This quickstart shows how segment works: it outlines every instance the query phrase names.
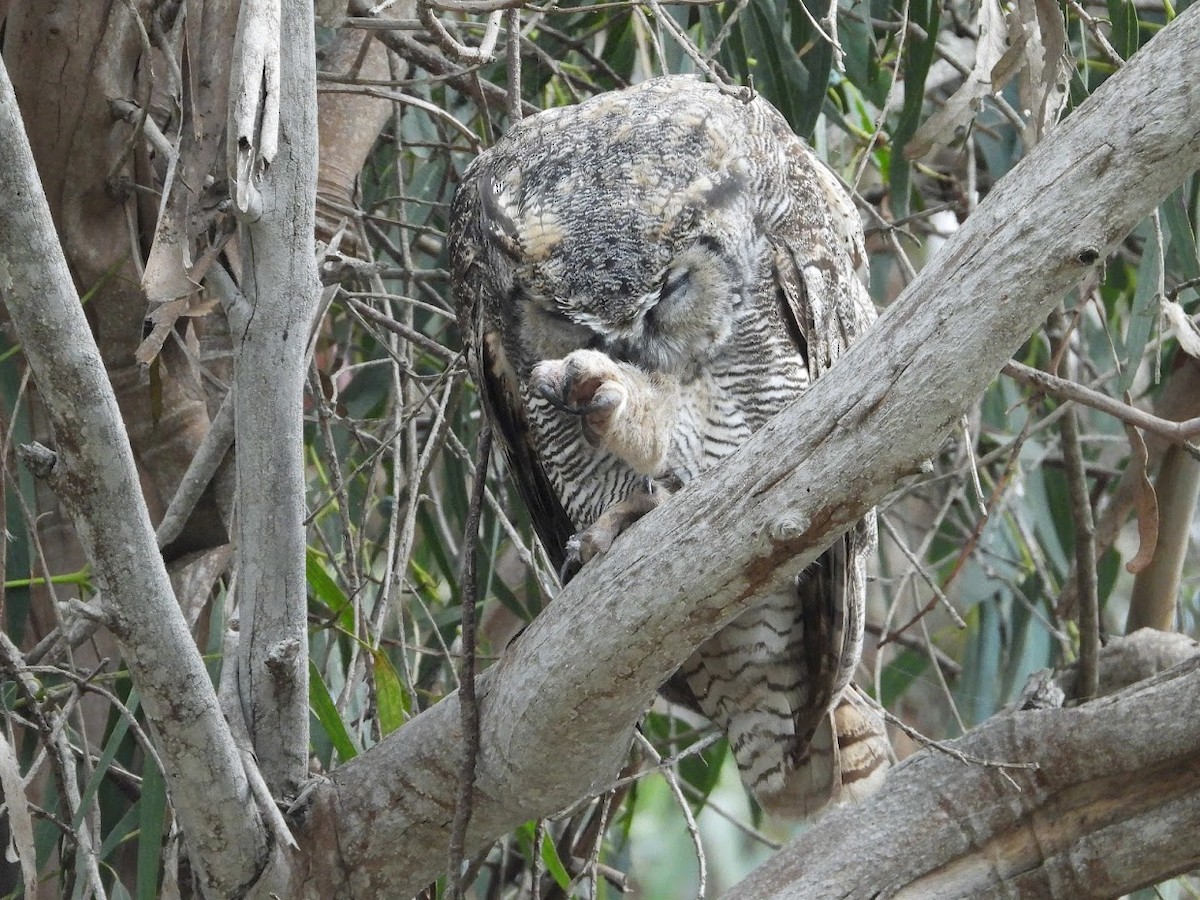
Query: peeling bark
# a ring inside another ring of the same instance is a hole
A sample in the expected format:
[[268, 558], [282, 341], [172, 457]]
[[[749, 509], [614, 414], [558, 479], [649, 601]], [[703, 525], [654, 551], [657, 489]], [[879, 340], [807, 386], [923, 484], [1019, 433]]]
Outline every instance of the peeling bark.
[[266, 836], [240, 761], [205, 668], [177, 604], [154, 535], [114, 393], [79, 300], [38, 177], [6, 70], [0, 65], [0, 267], [0, 289], [53, 425], [57, 457], [47, 478], [71, 516], [104, 600], [104, 609], [155, 732], [173, 803], [204, 882], [218, 897], [236, 894], [257, 875], [266, 857]]

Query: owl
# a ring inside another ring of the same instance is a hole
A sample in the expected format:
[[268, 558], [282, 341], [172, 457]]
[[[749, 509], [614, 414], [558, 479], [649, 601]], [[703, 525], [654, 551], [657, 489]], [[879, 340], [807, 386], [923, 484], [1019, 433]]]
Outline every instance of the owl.
[[[858, 212], [838, 181], [765, 100], [685, 76], [667, 76], [524, 119], [466, 169], [452, 205], [448, 240], [460, 321], [480, 395], [543, 545], [568, 575], [672, 490], [704, 474], [822, 375], [875, 318], [874, 308], [857, 272], [866, 258]], [[874, 515], [861, 521], [783, 591], [765, 596], [701, 645], [662, 689], [665, 696], [709, 717], [724, 732], [746, 788], [766, 811], [792, 819], [808, 817], [827, 803], [865, 795], [881, 781], [891, 755], [882, 721], [850, 681], [862, 649], [866, 558], [875, 542]]]

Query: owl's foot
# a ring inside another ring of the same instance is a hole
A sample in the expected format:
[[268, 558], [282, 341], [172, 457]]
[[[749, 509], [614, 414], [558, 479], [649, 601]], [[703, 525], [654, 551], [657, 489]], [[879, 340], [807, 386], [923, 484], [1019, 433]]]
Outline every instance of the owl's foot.
[[659, 475], [664, 464], [678, 413], [678, 385], [669, 379], [643, 371], [632, 365], [615, 360], [596, 350], [576, 350], [561, 359], [538, 362], [530, 374], [530, 386], [535, 393], [560, 410], [580, 416], [584, 436], [589, 444], [614, 454], [640, 474]]
[[573, 351], [565, 359], [544, 361], [535, 366], [531, 375], [531, 385], [536, 393], [552, 405], [564, 411], [581, 416], [585, 438], [594, 446], [602, 445], [613, 426], [620, 417], [628, 396], [624, 374], [618, 364], [605, 354], [592, 350]]
[[570, 538], [566, 545], [566, 558], [559, 576], [564, 585], [587, 563], [596, 557], [608, 552], [616, 538], [635, 522], [659, 506], [673, 492], [648, 477], [639, 488], [624, 499], [613, 504], [591, 525]]

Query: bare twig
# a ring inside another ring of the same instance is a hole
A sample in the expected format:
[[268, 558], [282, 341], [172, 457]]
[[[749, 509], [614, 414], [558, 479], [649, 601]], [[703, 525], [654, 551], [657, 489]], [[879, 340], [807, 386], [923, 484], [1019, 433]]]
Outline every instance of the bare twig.
[[1012, 762], [990, 759], [964, 752], [945, 742], [930, 738], [906, 723], [901, 719], [877, 704], [874, 705], [888, 723], [899, 729], [909, 737], [926, 747], [957, 760], [965, 765], [977, 765], [1005, 770], [1014, 769], [1036, 770], [1039, 765], [1035, 762]]
[[208, 432], [197, 449], [173, 497], [156, 530], [156, 538], [160, 548], [167, 546], [181, 534], [191, 513], [221, 464], [233, 443], [234, 434], [233, 413], [233, 388], [225, 397], [212, 421]]
[[1200, 459], [1200, 449], [1188, 439], [1200, 434], [1200, 417], [1182, 422], [1174, 422], [1164, 419], [1074, 382], [1024, 365], [1015, 361], [1009, 361], [1004, 365], [1002, 372], [1045, 393], [1060, 399], [1071, 400], [1105, 413], [1157, 435], [1172, 443], [1180, 446], [1196, 459]]
[[477, 566], [478, 535], [492, 441], [491, 429], [485, 425], [480, 433], [476, 458], [476, 467], [462, 548], [461, 603], [462, 660], [459, 681], [460, 706], [463, 738], [463, 747], [459, 773], [459, 783], [449, 853], [452, 884], [450, 896], [461, 899], [464, 886], [460, 877], [467, 828], [471, 817], [476, 762], [479, 751], [479, 714], [475, 689], [476, 605], [478, 601]]
[[[704, 900], [707, 880], [707, 866], [705, 854], [694, 816], [680, 786], [677, 776], [672, 766], [661, 767], [662, 773], [676, 799], [684, 818], [688, 833], [692, 840], [698, 863], [698, 884], [697, 895], [698, 900]], [[635, 734], [635, 740], [657, 765], [662, 763], [662, 756], [639, 729]]]
[[[508, 96], [505, 88], [480, 78], [477, 86], [469, 71], [462, 69], [435, 49], [400, 31], [383, 31], [376, 35], [377, 39], [407, 62], [442, 80], [465, 95], [477, 98], [480, 103], [486, 102], [489, 106], [499, 109], [507, 109]], [[350, 0], [349, 11], [352, 15], [370, 18], [373, 14], [371, 5], [365, 0]], [[522, 104], [527, 114], [538, 111], [534, 105]]]
[[494, 57], [495, 46], [499, 35], [501, 21], [504, 15], [503, 8], [490, 12], [484, 35], [478, 47], [469, 47], [457, 40], [446, 28], [434, 12], [431, 4], [419, 1], [417, 6], [419, 18], [440, 48], [452, 58], [464, 63], [490, 63]]
[[346, 296], [346, 303], [365, 318], [411, 342], [443, 363], [450, 363], [456, 360], [459, 355], [414, 329], [401, 323], [352, 296]]
[[1092, 35], [1106, 60], [1116, 68], [1122, 67], [1125, 61], [1115, 50], [1101, 29], [1099, 21], [1094, 17], [1076, 0], [1067, 0], [1067, 6], [1080, 20]]
[[[1096, 695], [1098, 684], [1098, 656], [1100, 648], [1099, 610], [1094, 519], [1080, 444], [1077, 410], [1071, 408], [1061, 422], [1062, 449], [1075, 531], [1075, 574], [1078, 592], [1078, 616], [1080, 647], [1078, 698], [1084, 702]], [[1060, 305], [1049, 317], [1050, 334], [1054, 357], [1061, 359], [1070, 370], [1071, 365], [1066, 316]]]
[[508, 112], [511, 124], [518, 122], [522, 119], [521, 60], [521, 13], [519, 8], [512, 8], [505, 13], [506, 35], [506, 72], [508, 84]]
[[[884, 528], [895, 544], [913, 567], [930, 588], [936, 601], [941, 603], [956, 625], [960, 628], [966, 629], [966, 623], [931, 575], [916, 556], [896, 530], [887, 517], [881, 517]], [[879, 645], [882, 646], [892, 640], [894, 636], [890, 636]]]

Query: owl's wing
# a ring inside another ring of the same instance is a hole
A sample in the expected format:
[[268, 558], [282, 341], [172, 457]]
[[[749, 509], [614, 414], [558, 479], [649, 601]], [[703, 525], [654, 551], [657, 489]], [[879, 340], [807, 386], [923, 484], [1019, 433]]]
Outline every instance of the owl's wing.
[[566, 542], [576, 531], [542, 465], [535, 443], [536, 439], [519, 386], [518, 374], [505, 349], [504, 337], [499, 329], [506, 316], [496, 311], [505, 287], [495, 280], [497, 273], [508, 271], [512, 249], [506, 245], [505, 229], [488, 226], [487, 191], [480, 192], [480, 184], [490, 179], [486, 172], [476, 177], [468, 170], [452, 203], [448, 243], [452, 250], [451, 257], [459, 326], [467, 350], [468, 362], [487, 416], [540, 540], [557, 570], [563, 566]]
[[[862, 229], [854, 205], [833, 174], [797, 141], [792, 146], [797, 193], [793, 203], [809, 205], [792, 218], [781, 223], [772, 236], [774, 278], [786, 326], [807, 363], [809, 381], [819, 378], [870, 325], [877, 314], [857, 271], [866, 260]], [[854, 735], [829, 734], [833, 707], [850, 683], [861, 654], [865, 608], [865, 561], [875, 542], [875, 521], [872, 513], [835, 542], [798, 580], [797, 593], [803, 620], [803, 656], [809, 701], [795, 712], [795, 732], [802, 755], [796, 764], [809, 781], [806, 794], [836, 796], [841, 784], [872, 774], [878, 766], [878, 752], [870, 752], [870, 772], [858, 773], [845, 769]], [[829, 203], [825, 209], [813, 209], [814, 197], [822, 197]], [[831, 743], [832, 760], [824, 758], [822, 743]], [[861, 738], [877, 744], [877, 729]], [[827, 737], [811, 743], [818, 730]]]
[[[845, 350], [871, 325], [876, 317], [875, 308], [861, 279], [867, 260], [859, 214], [835, 175], [793, 137], [792, 151], [797, 192], [792, 205], [797, 212], [780, 223], [771, 236], [775, 279], [782, 301], [782, 312], [807, 362], [810, 380], [820, 377]], [[816, 198], [826, 199], [825, 208], [817, 208]]]
[[536, 532], [556, 570], [562, 570], [566, 545], [576, 530], [551, 483], [541, 462], [534, 443], [535, 439], [519, 389], [516, 375], [503, 351], [499, 335], [494, 332], [478, 332], [472, 369], [488, 416], [503, 449], [510, 473], [515, 480]]

